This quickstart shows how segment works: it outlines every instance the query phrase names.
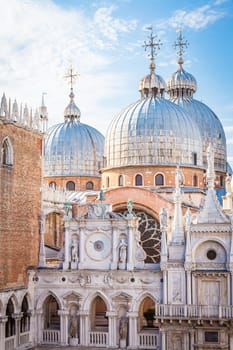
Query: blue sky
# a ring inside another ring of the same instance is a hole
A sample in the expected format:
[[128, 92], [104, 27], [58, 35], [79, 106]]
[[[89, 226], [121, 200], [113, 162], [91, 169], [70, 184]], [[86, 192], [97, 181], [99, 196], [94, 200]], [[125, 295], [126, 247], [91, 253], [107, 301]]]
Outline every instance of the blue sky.
[[95, 127], [104, 133], [112, 118], [126, 106], [139, 98], [138, 87], [139, 79], [147, 73], [149, 63], [142, 45], [148, 34], [146, 27], [153, 25], [154, 33], [158, 35], [163, 44], [156, 60], [156, 72], [166, 79], [177, 69], [177, 59], [173, 44], [177, 36], [176, 29], [181, 27], [184, 35], [190, 44], [184, 55], [184, 68], [195, 76], [199, 86], [194, 98], [204, 101], [217, 115], [224, 125], [227, 138], [229, 162], [233, 163], [233, 47], [232, 43], [233, 29], [233, 1], [223, 0], [213, 0], [207, 1], [193, 0], [121, 0], [115, 1], [103, 0], [0, 0], [1, 12], [0, 49], [0, 93], [5, 92], [7, 96], [27, 104], [34, 109], [40, 104], [42, 92], [46, 92], [45, 98], [49, 113], [50, 125], [63, 120], [63, 111], [68, 102], [69, 87], [63, 77], [71, 63], [80, 75], [74, 88], [76, 102], [81, 110], [81, 121]]

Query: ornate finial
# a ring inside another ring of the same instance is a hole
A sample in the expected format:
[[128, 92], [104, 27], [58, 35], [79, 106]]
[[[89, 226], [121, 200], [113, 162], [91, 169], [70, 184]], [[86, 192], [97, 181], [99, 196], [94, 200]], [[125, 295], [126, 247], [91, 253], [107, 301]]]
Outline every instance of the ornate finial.
[[[147, 51], [147, 48], [150, 48], [150, 52], [148, 55], [151, 61], [150, 67], [151, 71], [154, 71], [155, 68], [154, 59], [157, 54], [156, 49], [159, 50], [160, 50], [160, 47], [162, 44], [160, 39], [157, 39], [157, 37], [158, 36], [153, 34], [153, 30], [152, 26], [145, 28], [148, 30], [150, 30], [150, 34], [148, 37], [149, 41], [144, 41], [144, 45], [141, 47], [144, 47], [144, 50]], [[155, 40], [156, 38], [157, 40], [157, 42], [155, 42]]]
[[78, 76], [79, 75], [75, 72], [73, 66], [72, 68], [72, 64], [69, 70], [68, 69], [67, 75], [64, 76], [64, 78], [68, 80], [68, 84], [69, 83], [71, 87], [71, 92], [73, 89], [73, 85], [75, 82]]
[[174, 44], [174, 48], [176, 49], [178, 48], [177, 54], [179, 57], [178, 62], [181, 66], [183, 63], [183, 57], [182, 57], [185, 50], [189, 45], [188, 41], [186, 40], [184, 40], [184, 38], [182, 34], [182, 29], [178, 28], [177, 31], [179, 33], [177, 39]]

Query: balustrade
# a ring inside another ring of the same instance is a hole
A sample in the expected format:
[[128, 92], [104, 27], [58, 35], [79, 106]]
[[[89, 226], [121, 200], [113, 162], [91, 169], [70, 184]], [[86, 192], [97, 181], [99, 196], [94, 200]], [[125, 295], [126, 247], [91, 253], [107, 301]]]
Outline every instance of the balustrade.
[[89, 345], [96, 346], [96, 347], [101, 346], [99, 347], [108, 345], [108, 332], [100, 332], [92, 331], [94, 332], [89, 332]]
[[165, 318], [169, 317], [182, 318], [213, 318], [218, 319], [222, 318], [229, 319], [233, 317], [233, 306], [201, 305], [183, 305], [161, 304], [157, 304], [155, 310], [155, 317], [160, 317]]
[[43, 343], [48, 344], [59, 344], [60, 342], [60, 331], [58, 330], [43, 330]]

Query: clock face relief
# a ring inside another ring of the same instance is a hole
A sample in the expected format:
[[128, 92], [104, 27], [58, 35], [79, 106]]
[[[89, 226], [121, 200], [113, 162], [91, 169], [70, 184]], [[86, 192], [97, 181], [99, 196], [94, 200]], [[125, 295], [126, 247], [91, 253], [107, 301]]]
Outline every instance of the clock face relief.
[[108, 236], [104, 233], [98, 232], [100, 233], [95, 233], [88, 236], [86, 242], [86, 246], [85, 246], [88, 257], [93, 260], [100, 261], [106, 259], [109, 255], [111, 251], [111, 242]]

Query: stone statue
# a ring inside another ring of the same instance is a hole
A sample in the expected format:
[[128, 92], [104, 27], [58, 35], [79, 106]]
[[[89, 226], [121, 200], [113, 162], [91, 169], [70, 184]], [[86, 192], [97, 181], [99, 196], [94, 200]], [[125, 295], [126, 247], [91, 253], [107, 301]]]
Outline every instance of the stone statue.
[[225, 186], [227, 194], [230, 194], [232, 191], [231, 185], [232, 177], [228, 174], [227, 174], [225, 182]]
[[125, 264], [127, 259], [127, 244], [125, 240], [126, 239], [121, 239], [119, 245], [119, 263]]
[[78, 244], [76, 240], [72, 240], [71, 251], [71, 261], [73, 262], [77, 262], [78, 260], [78, 248], [77, 244]]
[[78, 322], [77, 315], [73, 314], [70, 317], [70, 328], [69, 326], [70, 336], [72, 338], [78, 338]]
[[176, 188], [180, 188], [180, 186], [182, 186], [184, 182], [184, 179], [182, 171], [181, 171], [178, 166], [176, 169], [176, 175], [175, 180]]
[[128, 321], [126, 317], [121, 317], [119, 325], [119, 332], [120, 340], [124, 339], [125, 340], [127, 339], [128, 325]]
[[185, 227], [187, 231], [190, 227], [191, 223], [191, 215], [192, 217], [191, 213], [190, 208], [188, 208], [185, 215]]
[[127, 204], [128, 214], [131, 215], [132, 215], [133, 205], [133, 201], [130, 199], [128, 199]]
[[160, 224], [160, 228], [162, 229], [166, 229], [167, 225], [167, 212], [165, 208], [162, 208], [159, 214]]

